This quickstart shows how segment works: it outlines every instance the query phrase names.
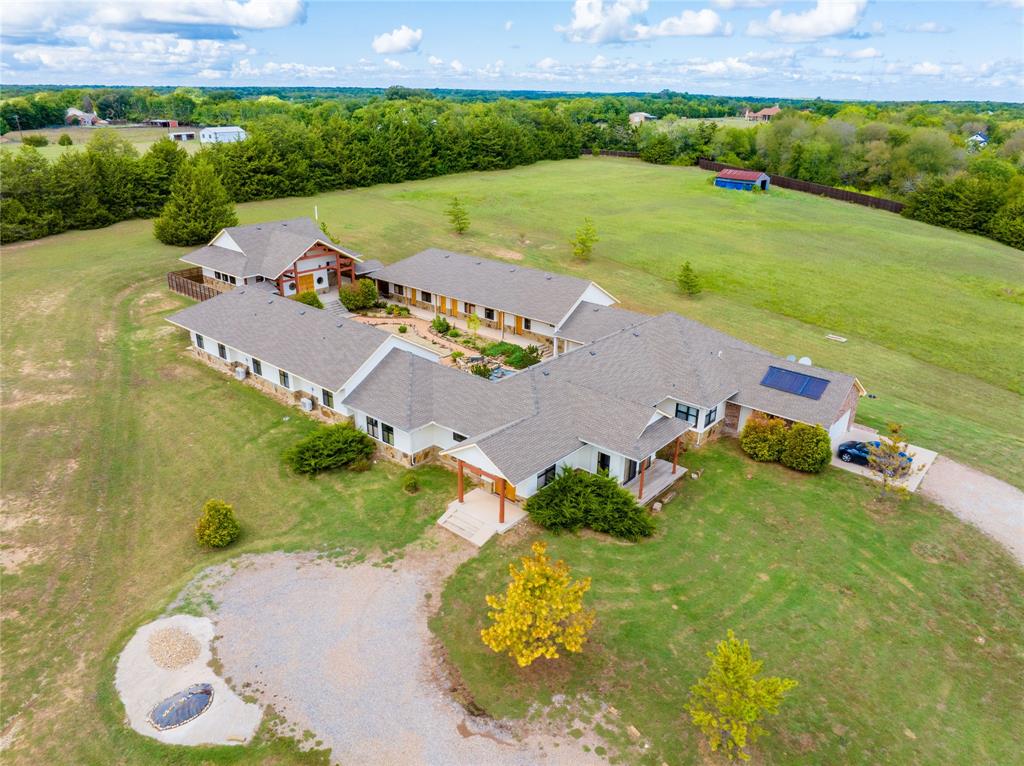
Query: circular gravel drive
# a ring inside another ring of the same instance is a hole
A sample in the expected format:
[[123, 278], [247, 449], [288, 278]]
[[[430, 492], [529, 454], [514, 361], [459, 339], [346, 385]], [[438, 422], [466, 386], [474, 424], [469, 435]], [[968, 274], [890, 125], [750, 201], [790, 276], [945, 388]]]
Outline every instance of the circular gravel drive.
[[300, 734], [308, 730], [332, 752], [332, 761], [345, 764], [442, 764], [503, 765], [604, 763], [592, 753], [584, 752], [574, 740], [560, 739], [469, 716], [447, 693], [447, 677], [436, 661], [427, 624], [429, 602], [438, 600], [442, 580], [466, 554], [440, 551], [415, 551], [389, 568], [366, 563], [347, 567], [306, 554], [274, 554], [245, 557], [234, 573], [219, 582], [211, 593], [216, 604], [217, 652], [224, 674], [240, 692], [254, 693], [262, 704], [271, 704]]

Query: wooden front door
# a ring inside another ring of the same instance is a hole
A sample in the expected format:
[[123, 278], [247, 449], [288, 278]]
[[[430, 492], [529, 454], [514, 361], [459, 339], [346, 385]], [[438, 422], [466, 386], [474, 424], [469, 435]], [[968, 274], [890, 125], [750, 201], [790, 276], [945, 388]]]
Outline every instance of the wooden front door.
[[520, 336], [523, 332], [523, 320], [521, 316], [517, 315], [515, 317], [515, 333]]
[[298, 292], [303, 292], [312, 291], [314, 288], [314, 274], [301, 274], [298, 279]]
[[442, 315], [447, 313], [447, 300], [445, 296], [438, 296], [439, 306], [439, 310]]
[[452, 298], [450, 301], [449, 311], [448, 312], [449, 316], [453, 317], [457, 317], [458, 300]]

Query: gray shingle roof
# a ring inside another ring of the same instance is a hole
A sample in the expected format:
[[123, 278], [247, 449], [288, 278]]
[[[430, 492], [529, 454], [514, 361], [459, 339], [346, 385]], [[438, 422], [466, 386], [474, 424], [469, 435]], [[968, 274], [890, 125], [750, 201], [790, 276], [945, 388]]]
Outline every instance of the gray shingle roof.
[[582, 343], [589, 343], [631, 326], [650, 319], [650, 315], [634, 312], [611, 306], [604, 306], [584, 301], [576, 308], [562, 324], [554, 336]]
[[376, 259], [367, 259], [356, 264], [355, 269], [357, 276], [363, 276], [378, 271], [384, 267], [384, 264], [380, 261]]
[[241, 287], [189, 307], [169, 317], [168, 321], [232, 347], [320, 386], [336, 391], [380, 345], [390, 337], [389, 333], [358, 322], [332, 317], [329, 313], [253, 287]]
[[271, 222], [231, 227], [224, 230], [240, 248], [241, 252], [218, 246], [207, 246], [182, 257], [183, 261], [223, 271], [239, 277], [245, 277], [261, 275], [269, 279], [275, 279], [317, 241], [331, 244], [314, 221], [308, 218], [297, 218], [283, 221]]
[[579, 278], [536, 270], [517, 265], [432, 248], [385, 267], [373, 275], [375, 279], [418, 289], [553, 324], [560, 322], [592, 283]]

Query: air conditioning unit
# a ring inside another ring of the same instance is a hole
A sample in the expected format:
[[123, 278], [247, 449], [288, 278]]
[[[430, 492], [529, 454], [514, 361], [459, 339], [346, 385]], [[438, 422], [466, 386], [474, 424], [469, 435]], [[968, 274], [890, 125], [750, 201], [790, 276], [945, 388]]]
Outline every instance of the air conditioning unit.
[[237, 380], [242, 381], [246, 379], [248, 373], [248, 369], [244, 366], [235, 366], [234, 375]]
[[300, 398], [300, 405], [302, 410], [306, 412], [311, 412], [313, 409], [313, 400], [306, 397]]

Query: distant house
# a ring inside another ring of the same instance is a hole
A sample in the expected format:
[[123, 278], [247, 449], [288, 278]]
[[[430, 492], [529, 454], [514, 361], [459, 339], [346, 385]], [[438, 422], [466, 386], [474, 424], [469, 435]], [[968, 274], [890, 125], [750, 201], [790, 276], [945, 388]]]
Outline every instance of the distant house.
[[157, 118], [144, 121], [145, 125], [153, 127], [176, 128], [180, 125], [177, 120], [169, 119]]
[[988, 139], [986, 134], [978, 132], [966, 139], [967, 148], [971, 151], [977, 151], [986, 147], [988, 142]]
[[196, 131], [192, 130], [183, 130], [181, 131], [173, 131], [169, 133], [170, 140], [181, 142], [194, 141], [197, 137]]
[[638, 125], [648, 121], [653, 121], [658, 119], [656, 116], [645, 112], [634, 112], [629, 114], [629, 123], [632, 125]]
[[724, 169], [718, 173], [715, 179], [715, 187], [749, 191], [756, 189], [767, 191], [770, 185], [770, 177], [765, 173], [759, 171], [732, 169]]
[[76, 108], [72, 107], [66, 110], [65, 119], [65, 124], [70, 125], [91, 126], [108, 124], [108, 122], [100, 118], [93, 112], [85, 112]]
[[744, 118], [749, 121], [762, 122], [768, 122], [775, 116], [781, 112], [781, 108], [777, 105], [772, 107], [762, 109], [756, 112], [749, 109], [748, 108], [744, 114]]
[[199, 138], [202, 143], [230, 143], [244, 140], [247, 136], [246, 132], [240, 127], [236, 126], [222, 126], [220, 127], [207, 127], [200, 130]]

